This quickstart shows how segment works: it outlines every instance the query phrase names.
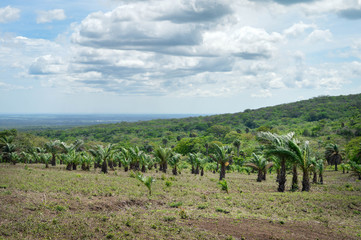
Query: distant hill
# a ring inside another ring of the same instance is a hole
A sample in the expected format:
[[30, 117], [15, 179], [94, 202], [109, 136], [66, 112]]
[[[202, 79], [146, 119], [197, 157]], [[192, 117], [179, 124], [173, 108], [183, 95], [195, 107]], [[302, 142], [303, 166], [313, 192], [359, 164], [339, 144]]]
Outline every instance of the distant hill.
[[206, 138], [227, 143], [236, 137], [237, 133], [242, 138], [241, 134], [258, 131], [273, 131], [282, 133], [294, 130], [297, 134], [310, 137], [331, 136], [335, 135], [346, 139], [361, 135], [361, 93], [356, 95], [340, 96], [323, 96], [291, 103], [257, 109], [252, 110], [248, 109], [242, 112], [231, 114], [225, 114], [174, 119], [162, 119], [146, 121], [132, 122], [126, 122], [71, 128], [63, 130], [54, 130], [50, 129], [34, 130], [29, 131], [30, 133], [48, 138], [72, 141], [79, 138], [89, 141], [143, 145], [151, 143], [174, 145], [181, 139], [191, 137]]

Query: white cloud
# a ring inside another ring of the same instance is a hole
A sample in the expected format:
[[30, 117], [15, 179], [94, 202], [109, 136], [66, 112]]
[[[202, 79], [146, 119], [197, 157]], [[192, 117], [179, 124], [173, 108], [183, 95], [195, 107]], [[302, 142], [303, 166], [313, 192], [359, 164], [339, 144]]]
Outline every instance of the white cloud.
[[6, 6], [5, 8], [0, 8], [0, 23], [5, 23], [17, 20], [20, 18], [20, 10], [16, 8], [14, 8], [10, 6]]
[[306, 24], [301, 21], [301, 22], [295, 24], [288, 28], [284, 30], [284, 34], [287, 36], [297, 37], [305, 33], [306, 30], [311, 29], [315, 29], [316, 27], [316, 25], [314, 24]]
[[53, 9], [55, 10], [43, 11], [39, 11], [38, 14], [36, 21], [38, 23], [48, 23], [53, 21], [56, 20], [60, 21], [61, 20], [65, 20], [66, 18], [66, 17], [65, 13], [63, 9]]
[[272, 97], [272, 92], [271, 94], [270, 90], [266, 89], [262, 89], [258, 92], [260, 93], [255, 93], [251, 94], [251, 97], [258, 98], [267, 98]]
[[4, 82], [0, 82], [0, 91], [7, 91], [18, 90], [22, 90], [31, 89], [31, 87], [26, 87], [17, 85], [9, 84]]
[[332, 32], [331, 34], [330, 30], [321, 30], [317, 29], [310, 33], [306, 40], [310, 42], [316, 42], [323, 41], [328, 42], [332, 41]]

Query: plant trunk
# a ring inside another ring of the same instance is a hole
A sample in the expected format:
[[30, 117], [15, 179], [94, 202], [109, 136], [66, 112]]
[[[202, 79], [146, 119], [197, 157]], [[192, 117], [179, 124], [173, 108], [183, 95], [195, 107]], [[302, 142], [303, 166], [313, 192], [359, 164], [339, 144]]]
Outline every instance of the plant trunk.
[[263, 176], [262, 171], [263, 170], [258, 170], [258, 173], [257, 182], [261, 182], [262, 180], [262, 174]]
[[313, 173], [313, 183], [317, 183], [317, 173], [315, 170]]
[[49, 168], [48, 162], [45, 163], [45, 168]]
[[177, 167], [175, 165], [172, 171], [173, 175], [177, 175], [178, 174], [177, 171]]
[[101, 171], [106, 174], [107, 172], [108, 174], [108, 169], [107, 160], [104, 159], [102, 166], [102, 167]]
[[127, 165], [125, 168], [124, 166], [124, 170], [126, 173], [129, 169], [129, 167]]
[[114, 168], [113, 161], [111, 160], [109, 160], [108, 163], [109, 168], [112, 170], [114, 170]]
[[291, 191], [295, 191], [298, 190], [298, 177], [297, 166], [295, 163], [293, 166], [293, 170], [292, 174], [293, 174], [292, 180]]
[[303, 171], [302, 189], [302, 191], [307, 191], [307, 193], [310, 189], [310, 187], [309, 174], [307, 169]]
[[284, 159], [281, 160], [281, 165], [279, 181], [278, 192], [283, 192], [285, 191], [286, 175], [286, 160]]
[[68, 163], [66, 167], [66, 170], [71, 171], [72, 169], [72, 164], [70, 163]]
[[195, 170], [195, 174], [199, 174], [199, 165], [197, 165]]
[[279, 182], [280, 178], [280, 169], [277, 169], [276, 183], [277, 182]]
[[141, 172], [145, 173], [146, 172], [146, 168], [145, 165], [142, 165]]
[[201, 176], [205, 175], [204, 174], [204, 168], [201, 168]]
[[321, 173], [319, 173], [319, 178], [320, 184], [323, 184], [323, 174]]
[[191, 170], [191, 174], [195, 174], [195, 170], [194, 165], [192, 165]]
[[262, 176], [262, 180], [266, 181], [266, 175], [267, 171], [266, 168], [263, 172]]
[[55, 154], [52, 154], [52, 158], [51, 163], [52, 166], [56, 166], [56, 158]]
[[335, 171], [338, 171], [337, 164], [337, 160], [335, 160]]
[[225, 178], [226, 168], [225, 163], [221, 163], [220, 166], [221, 164], [220, 176], [219, 180], [223, 180], [221, 179]]
[[167, 163], [165, 163], [167, 162], [163, 163], [163, 172], [166, 173], [167, 169]]
[[77, 170], [77, 165], [78, 164], [74, 163], [72, 165], [73, 170]]

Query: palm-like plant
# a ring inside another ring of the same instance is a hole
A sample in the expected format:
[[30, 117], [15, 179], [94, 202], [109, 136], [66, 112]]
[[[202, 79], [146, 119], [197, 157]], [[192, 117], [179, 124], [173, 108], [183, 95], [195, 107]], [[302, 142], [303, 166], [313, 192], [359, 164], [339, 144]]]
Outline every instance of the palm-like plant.
[[90, 169], [90, 167], [93, 161], [93, 158], [91, 154], [90, 156], [90, 154], [86, 152], [82, 152], [79, 157], [80, 162], [81, 166], [81, 169], [85, 171], [89, 171]]
[[342, 159], [339, 148], [337, 144], [328, 144], [330, 145], [326, 146], [325, 155], [326, 161], [327, 159], [328, 164], [333, 165], [335, 165], [335, 171], [338, 171], [337, 166], [341, 163]]
[[191, 174], [195, 174], [195, 167], [197, 159], [197, 155], [193, 153], [189, 153], [188, 156], [188, 161], [191, 165]]
[[128, 150], [132, 159], [130, 167], [130, 169], [138, 171], [140, 168], [140, 162], [144, 153], [145, 152], [141, 151], [137, 146], [135, 147], [130, 147]]
[[324, 165], [324, 161], [322, 159], [318, 159], [316, 162], [316, 168], [319, 174], [319, 180], [320, 184], [323, 184], [323, 173], [325, 168]]
[[56, 166], [56, 155], [60, 149], [60, 144], [61, 144], [59, 140], [54, 140], [56, 141], [51, 141], [45, 144], [44, 147], [46, 151], [46, 152], [51, 153], [52, 156], [51, 163], [52, 166]]
[[[0, 149], [2, 153], [2, 157], [5, 162], [11, 162], [11, 152], [12, 153], [16, 151], [16, 145], [12, 143], [14, 139], [14, 137], [12, 136], [4, 136], [0, 138]], [[12, 162], [14, 164], [16, 164], [16, 162]]]
[[148, 189], [149, 193], [149, 196], [153, 195], [152, 194], [152, 185], [154, 181], [155, 183], [155, 178], [154, 178], [151, 176], [143, 176], [140, 172], [137, 176], [137, 179], [143, 183]]
[[272, 162], [268, 162], [266, 158], [265, 159], [263, 155], [258, 155], [254, 153], [252, 154], [253, 158], [249, 162], [244, 165], [251, 167], [256, 170], [258, 171], [258, 173], [257, 182], [261, 182], [262, 180], [266, 180], [266, 172], [273, 164]]
[[240, 152], [241, 141], [239, 139], [235, 139], [237, 140], [234, 140], [233, 145], [236, 149], [236, 153], [238, 159]]
[[169, 160], [173, 154], [172, 150], [170, 148], [166, 148], [158, 147], [155, 151], [154, 153], [155, 155], [158, 159], [160, 166], [160, 170], [166, 173], [167, 168], [167, 164]]
[[266, 144], [266, 148], [265, 150], [266, 156], [273, 156], [277, 157], [279, 161], [280, 171], [278, 181], [279, 186], [278, 187], [278, 191], [280, 192], [284, 192], [285, 190], [286, 176], [286, 164], [288, 160], [289, 162], [290, 157], [290, 153], [288, 145], [288, 142], [293, 138], [294, 134], [292, 132], [285, 135], [279, 135], [274, 133], [266, 132], [260, 132], [258, 135], [258, 140], [262, 143]]
[[46, 153], [40, 153], [39, 156], [40, 154], [40, 158], [41, 162], [45, 164], [45, 168], [48, 168], [49, 167], [49, 163], [52, 157], [52, 154]]
[[219, 163], [221, 167], [220, 171], [220, 175], [219, 180], [221, 180], [225, 178], [226, 170], [226, 166], [230, 165], [229, 164], [229, 162], [232, 158], [232, 148], [226, 145], [227, 146], [219, 146], [218, 144], [214, 144], [213, 148], [214, 152], [214, 153], [209, 156], [215, 161]]
[[173, 168], [172, 171], [173, 175], [178, 175], [178, 170], [179, 164], [181, 160], [181, 154], [175, 153], [177, 154], [173, 154], [171, 158], [170, 156], [169, 163], [172, 168]]
[[125, 148], [121, 148], [121, 152], [117, 155], [114, 156], [117, 157], [118, 157], [121, 163], [124, 168], [124, 170], [126, 173], [129, 169], [130, 163], [131, 165], [132, 158], [130, 152]]
[[291, 157], [292, 155], [292, 160], [301, 168], [303, 172], [302, 187], [302, 191], [310, 191], [309, 172], [312, 167], [312, 163], [310, 153], [309, 141], [304, 142], [303, 146], [301, 147], [298, 145], [296, 140], [292, 140], [288, 142], [290, 150], [291, 150], [290, 155]]
[[18, 154], [15, 152], [11, 152], [9, 155], [10, 161], [11, 163], [15, 165], [15, 164], [19, 162], [20, 158]]

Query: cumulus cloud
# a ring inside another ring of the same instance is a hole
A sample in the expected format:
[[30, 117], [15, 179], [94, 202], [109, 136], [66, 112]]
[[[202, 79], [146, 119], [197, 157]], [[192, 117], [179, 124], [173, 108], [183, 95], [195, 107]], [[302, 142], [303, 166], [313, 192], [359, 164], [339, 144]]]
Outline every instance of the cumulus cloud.
[[347, 9], [344, 9], [337, 12], [340, 17], [346, 18], [352, 20], [356, 20], [361, 19], [361, 9], [358, 9], [351, 8]]
[[307, 41], [312, 42], [324, 41], [329, 42], [332, 40], [332, 32], [331, 34], [330, 30], [322, 30], [316, 29], [307, 37]]
[[5, 8], [0, 8], [0, 23], [5, 23], [17, 20], [20, 18], [20, 10], [16, 8], [14, 8], [10, 6], [6, 6]]
[[61, 21], [59, 20], [65, 20], [66, 18], [66, 17], [65, 13], [63, 9], [53, 9], [55, 10], [43, 11], [39, 11], [38, 14], [36, 21], [38, 23], [49, 23], [55, 20]]
[[66, 66], [62, 60], [61, 58], [52, 56], [50, 55], [44, 55], [46, 56], [37, 57], [32, 63], [29, 68], [29, 73], [34, 75], [53, 74], [60, 73], [66, 71]]
[[314, 24], [306, 24], [301, 21], [301, 22], [295, 24], [288, 28], [283, 31], [286, 36], [298, 37], [299, 36], [305, 33], [306, 30], [311, 29], [315, 29], [316, 27], [316, 25]]
[[272, 92], [271, 94], [270, 90], [266, 89], [262, 89], [257, 93], [251, 94], [251, 97], [256, 98], [267, 98], [272, 97]]
[[[57, 51], [47, 53], [43, 51], [26, 62], [27, 72], [30, 76], [45, 81], [48, 87], [60, 88], [69, 93], [86, 92], [108, 93], [121, 95], [174, 96], [194, 96], [211, 97], [236, 95], [248, 88], [257, 88], [261, 91], [252, 95], [255, 97], [272, 97], [271, 90], [293, 88], [337, 89], [347, 83], [346, 72], [336, 65], [311, 66], [305, 61], [314, 43], [321, 41], [327, 42], [334, 39], [330, 29], [323, 30], [314, 23], [308, 23], [298, 20], [292, 25], [284, 30], [284, 26], [270, 29], [267, 25], [245, 24], [239, 16], [239, 8], [245, 8], [255, 14], [258, 5], [249, 7], [250, 2], [235, 3], [231, 1], [213, 1], [199, 0], [185, 1], [181, 0], [169, 1], [118, 1], [119, 5], [111, 11], [90, 13], [85, 19], [73, 25], [71, 37], [72, 42], [67, 55], [63, 56]], [[273, 3], [274, 8], [295, 8], [300, 6], [282, 6]], [[24, 43], [31, 44], [30, 39], [22, 39]], [[307, 1], [293, 1], [295, 4]]]
[[311, 3], [319, 0], [250, 0], [248, 1], [259, 2], [273, 2], [283, 5], [290, 5], [304, 3]]

